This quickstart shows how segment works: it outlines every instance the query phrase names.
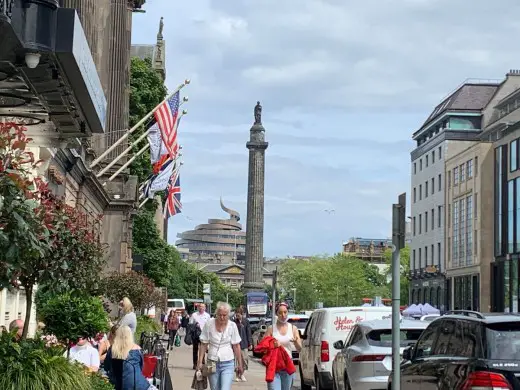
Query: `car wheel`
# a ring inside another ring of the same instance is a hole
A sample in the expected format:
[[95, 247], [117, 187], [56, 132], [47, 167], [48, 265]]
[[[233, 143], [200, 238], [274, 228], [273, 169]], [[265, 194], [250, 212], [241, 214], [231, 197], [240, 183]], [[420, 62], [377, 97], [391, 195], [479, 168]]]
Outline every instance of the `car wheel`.
[[301, 366], [299, 368], [300, 380], [301, 386], [301, 390], [312, 390], [312, 386], [307, 385], [305, 384]]

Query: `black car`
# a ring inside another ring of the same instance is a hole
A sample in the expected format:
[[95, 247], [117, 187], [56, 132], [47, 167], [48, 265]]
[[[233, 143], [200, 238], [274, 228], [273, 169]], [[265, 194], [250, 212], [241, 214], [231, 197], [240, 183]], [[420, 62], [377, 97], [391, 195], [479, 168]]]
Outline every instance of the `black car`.
[[[472, 311], [452, 311], [434, 320], [424, 331], [415, 345], [404, 350], [400, 374], [401, 390], [432, 389], [441, 389], [446, 390], [459, 389], [463, 390], [480, 389], [520, 390], [520, 315], [516, 313], [494, 313], [484, 314]], [[391, 375], [387, 389], [391, 389]]]

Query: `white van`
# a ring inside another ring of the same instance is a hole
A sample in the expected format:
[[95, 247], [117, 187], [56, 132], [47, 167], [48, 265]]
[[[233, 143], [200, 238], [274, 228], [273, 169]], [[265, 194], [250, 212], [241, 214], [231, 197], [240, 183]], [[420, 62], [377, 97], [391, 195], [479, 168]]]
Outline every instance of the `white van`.
[[391, 318], [392, 307], [380, 306], [382, 307], [339, 307], [319, 309], [314, 311], [307, 325], [303, 338], [303, 342], [299, 365], [301, 384], [301, 390], [311, 390], [313, 385], [318, 390], [333, 389], [332, 372], [332, 363], [337, 352], [332, 346], [337, 340], [345, 341], [355, 323], [367, 320], [386, 319]]

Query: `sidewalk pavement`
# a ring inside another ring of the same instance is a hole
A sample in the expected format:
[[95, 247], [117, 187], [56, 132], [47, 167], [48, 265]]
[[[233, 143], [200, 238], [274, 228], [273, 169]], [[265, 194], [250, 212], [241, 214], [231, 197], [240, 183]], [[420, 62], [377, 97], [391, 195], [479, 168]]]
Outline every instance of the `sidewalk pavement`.
[[[192, 380], [195, 372], [192, 363], [192, 347], [188, 346], [183, 343], [181, 347], [174, 348], [170, 353], [168, 363], [169, 369], [173, 384], [173, 390], [187, 390], [191, 389]], [[248, 382], [233, 382], [232, 389], [253, 390], [266, 390], [267, 386], [265, 379], [265, 368], [257, 359], [249, 358], [249, 368], [245, 375]], [[299, 389], [299, 387], [294, 387], [294, 389]]]

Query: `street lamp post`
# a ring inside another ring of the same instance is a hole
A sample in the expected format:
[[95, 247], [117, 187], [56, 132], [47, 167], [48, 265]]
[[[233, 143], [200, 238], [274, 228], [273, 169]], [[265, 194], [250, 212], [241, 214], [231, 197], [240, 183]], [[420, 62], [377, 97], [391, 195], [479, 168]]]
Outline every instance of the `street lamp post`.
[[296, 311], [296, 290], [297, 290], [296, 288], [292, 288], [293, 294], [293, 302], [294, 308]]

